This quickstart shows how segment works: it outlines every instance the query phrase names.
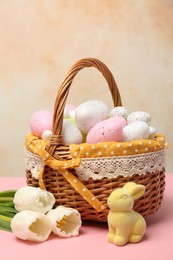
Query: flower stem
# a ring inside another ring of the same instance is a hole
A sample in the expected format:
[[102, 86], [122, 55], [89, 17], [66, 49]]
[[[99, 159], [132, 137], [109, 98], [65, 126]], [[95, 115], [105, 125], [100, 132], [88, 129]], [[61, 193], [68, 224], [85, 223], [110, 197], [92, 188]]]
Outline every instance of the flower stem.
[[1, 220], [4, 221], [9, 222], [10, 223], [12, 218], [2, 215], [0, 215], [0, 222]]

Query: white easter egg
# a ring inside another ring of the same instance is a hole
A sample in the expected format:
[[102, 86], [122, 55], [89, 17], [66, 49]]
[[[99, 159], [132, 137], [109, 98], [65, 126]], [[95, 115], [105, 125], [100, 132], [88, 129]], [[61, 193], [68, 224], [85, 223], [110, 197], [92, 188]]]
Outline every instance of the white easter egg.
[[80, 131], [75, 124], [71, 123], [69, 120], [65, 119], [63, 121], [62, 138], [63, 136], [63, 144], [67, 145], [72, 144], [78, 144], [82, 143], [83, 137]]
[[156, 135], [157, 131], [155, 127], [151, 126], [149, 128], [149, 138], [151, 138], [151, 139]]
[[81, 131], [83, 133], [87, 134], [92, 127], [101, 121], [105, 120], [107, 118], [108, 114], [108, 108], [106, 104], [104, 102], [96, 100], [93, 100], [83, 103], [76, 108], [75, 113], [75, 119], [77, 126]]
[[122, 106], [118, 106], [116, 107], [115, 107], [111, 110], [110, 115], [112, 117], [119, 116], [123, 116], [121, 117], [127, 118], [127, 113], [128, 113], [126, 108]]
[[124, 141], [129, 141], [140, 140], [144, 140], [149, 138], [149, 128], [148, 124], [142, 121], [136, 121], [126, 125], [123, 129], [123, 137]]
[[140, 111], [135, 111], [137, 112], [133, 112], [129, 114], [127, 118], [127, 122], [130, 123], [137, 121], [143, 121], [147, 123], [149, 125], [151, 121], [151, 117], [150, 114], [146, 113], [148, 112]]
[[45, 140], [50, 140], [52, 135], [52, 131], [50, 130], [45, 130], [42, 134], [42, 139]]

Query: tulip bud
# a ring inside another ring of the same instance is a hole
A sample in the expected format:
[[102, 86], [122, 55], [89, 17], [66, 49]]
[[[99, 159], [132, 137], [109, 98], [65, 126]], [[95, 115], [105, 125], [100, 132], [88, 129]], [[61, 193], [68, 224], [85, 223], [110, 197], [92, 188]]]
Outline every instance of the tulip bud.
[[17, 237], [24, 240], [27, 240], [39, 242], [45, 241], [47, 239], [51, 232], [51, 226], [52, 228], [51, 222], [48, 217], [44, 214], [39, 212], [27, 210], [25, 210], [16, 214], [11, 221], [11, 227], [12, 231], [16, 236]]
[[17, 211], [29, 210], [36, 211], [46, 214], [45, 213], [52, 209], [54, 204], [55, 204], [55, 198], [52, 193], [49, 192], [45, 190], [43, 190], [39, 188], [28, 186], [24, 186], [16, 191], [13, 202]]
[[76, 236], [79, 234], [79, 230], [82, 224], [81, 219], [80, 213], [76, 210], [71, 208], [69, 208], [62, 206], [58, 206], [58, 207], [54, 209], [49, 211], [47, 214], [47, 216], [50, 220], [52, 224], [52, 231], [55, 235], [56, 234], [61, 237], [65, 237]]

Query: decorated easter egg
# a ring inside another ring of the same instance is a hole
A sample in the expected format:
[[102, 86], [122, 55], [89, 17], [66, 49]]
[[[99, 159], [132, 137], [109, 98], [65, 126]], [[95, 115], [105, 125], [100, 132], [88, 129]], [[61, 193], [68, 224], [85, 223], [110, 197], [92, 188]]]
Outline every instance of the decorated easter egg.
[[116, 122], [118, 122], [123, 126], [121, 127], [125, 127], [127, 124], [127, 122], [124, 117], [120, 116], [116, 116]]
[[149, 129], [149, 137], [151, 140], [154, 136], [155, 138], [155, 136], [157, 132], [156, 128], [152, 126], [150, 126]]
[[123, 137], [124, 141], [130, 141], [139, 140], [148, 139], [149, 135], [149, 127], [147, 123], [142, 121], [136, 121], [126, 125], [123, 129]]
[[119, 142], [123, 140], [123, 129], [122, 125], [118, 120], [117, 122], [116, 117], [111, 117], [96, 124], [89, 132], [86, 139], [86, 142], [91, 144], [93, 143], [104, 142], [108, 142], [115, 141]]
[[67, 145], [72, 144], [78, 144], [82, 143], [83, 139], [83, 137], [80, 131], [75, 124], [71, 123], [69, 120], [65, 119], [63, 121], [62, 135], [63, 139], [63, 144]]
[[42, 139], [45, 140], [50, 140], [52, 136], [52, 131], [50, 130], [45, 130], [42, 134]]
[[127, 113], [128, 113], [126, 108], [122, 106], [118, 106], [116, 107], [115, 107], [111, 110], [110, 115], [112, 117], [117, 116], [121, 116], [125, 118], [127, 118]]
[[137, 112], [133, 112], [129, 114], [127, 118], [127, 122], [130, 123], [137, 121], [143, 121], [147, 123], [149, 125], [151, 121], [151, 117], [150, 114], [147, 113], [142, 111], [135, 111]]
[[88, 133], [91, 128], [99, 122], [104, 120], [107, 118], [108, 114], [108, 108], [106, 104], [101, 101], [96, 100], [92, 100], [84, 103], [83, 103], [76, 108], [75, 113], [75, 120], [78, 128], [84, 133]]
[[42, 137], [42, 133], [46, 130], [52, 130], [53, 124], [53, 113], [49, 111], [45, 110], [40, 110], [38, 111], [37, 111], [32, 115], [29, 123], [31, 132], [36, 136], [40, 138]]

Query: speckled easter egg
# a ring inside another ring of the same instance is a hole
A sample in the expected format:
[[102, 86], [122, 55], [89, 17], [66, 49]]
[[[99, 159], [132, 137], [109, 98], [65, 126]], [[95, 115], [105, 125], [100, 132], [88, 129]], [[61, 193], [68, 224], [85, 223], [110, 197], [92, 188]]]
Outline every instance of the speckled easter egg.
[[114, 141], [121, 142], [123, 139], [123, 129], [122, 125], [118, 120], [117, 122], [116, 117], [111, 117], [113, 118], [109, 118], [98, 123], [92, 128], [91, 129], [88, 134], [86, 140], [86, 142], [90, 144], [94, 143], [103, 142], [109, 142]]
[[118, 106], [116, 107], [115, 107], [111, 110], [110, 115], [112, 117], [117, 116], [121, 116], [125, 118], [127, 118], [127, 113], [128, 113], [126, 108], [122, 106]]
[[149, 137], [150, 139], [154, 138], [157, 132], [156, 128], [152, 126], [150, 126], [149, 129]]
[[49, 111], [45, 110], [40, 110], [38, 111], [37, 111], [32, 115], [29, 123], [31, 132], [36, 136], [40, 138], [42, 137], [42, 133], [46, 130], [52, 130], [53, 124], [53, 113]]
[[50, 140], [52, 136], [52, 131], [50, 130], [45, 130], [42, 134], [42, 139], [45, 140]]
[[121, 127], [125, 127], [127, 124], [127, 122], [124, 117], [120, 116], [116, 116], [116, 122], [118, 122], [123, 126]]
[[108, 114], [108, 108], [106, 104], [101, 101], [96, 100], [92, 100], [84, 103], [83, 103], [76, 108], [75, 113], [75, 120], [78, 128], [80, 129], [82, 133], [86, 133], [87, 134], [91, 128], [99, 122], [104, 120], [107, 118]]
[[151, 117], [150, 114], [147, 113], [143, 111], [135, 111], [137, 112], [133, 112], [129, 114], [127, 118], [127, 122], [130, 123], [137, 121], [143, 121], [147, 123], [149, 125], [151, 121]]
[[67, 145], [74, 144], [78, 144], [82, 143], [83, 139], [83, 137], [80, 131], [75, 124], [70, 122], [69, 120], [65, 119], [63, 121], [62, 138], [63, 136], [63, 144]]
[[149, 128], [148, 124], [142, 121], [136, 121], [129, 124], [123, 128], [123, 137], [124, 141], [130, 141], [139, 140], [143, 140], [148, 139], [149, 135]]

